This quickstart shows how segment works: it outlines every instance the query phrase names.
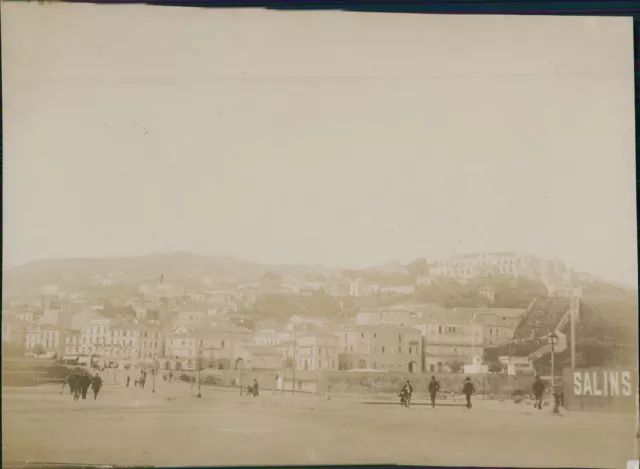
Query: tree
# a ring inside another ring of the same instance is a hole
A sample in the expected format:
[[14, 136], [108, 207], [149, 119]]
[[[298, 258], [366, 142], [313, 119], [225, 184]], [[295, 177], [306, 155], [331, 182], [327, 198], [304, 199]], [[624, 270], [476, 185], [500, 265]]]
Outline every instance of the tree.
[[464, 364], [462, 361], [458, 360], [454, 360], [452, 361], [447, 363], [449, 370], [453, 373], [458, 373], [462, 371]]
[[407, 266], [407, 270], [408, 270], [411, 276], [416, 278], [420, 276], [428, 274], [429, 270], [428, 264], [425, 258], [418, 258]]
[[495, 361], [490, 363], [488, 368], [490, 373], [502, 373], [504, 370], [504, 365], [499, 362]]
[[36, 356], [38, 358], [42, 355], [46, 353], [46, 349], [40, 344], [38, 344], [34, 347], [33, 352]]

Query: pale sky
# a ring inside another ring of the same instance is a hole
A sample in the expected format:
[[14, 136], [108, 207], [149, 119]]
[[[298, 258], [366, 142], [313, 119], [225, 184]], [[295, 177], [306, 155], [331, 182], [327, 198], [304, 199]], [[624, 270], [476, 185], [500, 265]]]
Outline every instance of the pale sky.
[[4, 111], [4, 263], [8, 266], [50, 257], [123, 256], [182, 250], [270, 263], [310, 263], [338, 267], [361, 267], [393, 259], [405, 262], [423, 256], [434, 261], [460, 253], [517, 250], [545, 257], [558, 256], [573, 268], [634, 285], [637, 280], [632, 21], [625, 18], [423, 16], [326, 12], [229, 11], [142, 6], [44, 5], [13, 2], [2, 4]]

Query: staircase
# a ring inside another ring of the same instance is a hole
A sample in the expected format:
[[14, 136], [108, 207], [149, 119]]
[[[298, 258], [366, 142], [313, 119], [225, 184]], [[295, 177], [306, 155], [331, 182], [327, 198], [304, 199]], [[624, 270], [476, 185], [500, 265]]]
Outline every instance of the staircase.
[[[565, 334], [560, 331], [566, 326], [569, 321], [571, 316], [571, 309], [568, 309], [563, 316], [561, 320], [556, 327], [554, 331], [558, 337], [558, 341], [555, 345], [555, 352], [560, 353], [567, 349], [567, 338]], [[551, 344], [547, 344], [533, 352], [528, 356], [529, 360], [534, 361], [539, 359], [545, 355], [551, 352]]]

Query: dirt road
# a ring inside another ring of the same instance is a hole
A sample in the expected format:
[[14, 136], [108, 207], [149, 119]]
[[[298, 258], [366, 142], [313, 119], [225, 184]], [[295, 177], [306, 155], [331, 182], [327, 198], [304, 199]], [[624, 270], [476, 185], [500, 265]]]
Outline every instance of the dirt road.
[[74, 402], [68, 394], [60, 395], [60, 387], [3, 388], [3, 461], [11, 461], [135, 465], [250, 465], [390, 463], [427, 465], [565, 467], [623, 467], [635, 452], [635, 420], [633, 415], [566, 413], [561, 417], [552, 417], [548, 410], [536, 411], [530, 406], [479, 400], [471, 411], [459, 406], [438, 407], [416, 406], [407, 410], [394, 405], [367, 405], [353, 399], [265, 393], [257, 398], [241, 397], [237, 392], [203, 388], [203, 398], [195, 398], [195, 390], [182, 383], [161, 383], [153, 394], [149, 385], [144, 389], [107, 384], [97, 400]]

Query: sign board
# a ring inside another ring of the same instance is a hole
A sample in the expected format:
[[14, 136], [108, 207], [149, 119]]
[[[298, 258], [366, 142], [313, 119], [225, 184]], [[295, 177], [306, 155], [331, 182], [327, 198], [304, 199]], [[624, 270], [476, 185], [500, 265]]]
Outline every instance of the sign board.
[[636, 399], [638, 388], [638, 381], [637, 370], [632, 369], [599, 367], [595, 368], [582, 368], [574, 370], [564, 369], [564, 402], [566, 410], [587, 411], [597, 411], [631, 413], [636, 413]]

